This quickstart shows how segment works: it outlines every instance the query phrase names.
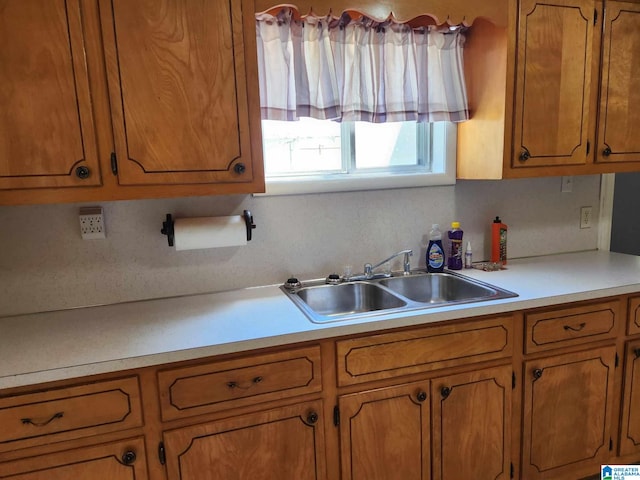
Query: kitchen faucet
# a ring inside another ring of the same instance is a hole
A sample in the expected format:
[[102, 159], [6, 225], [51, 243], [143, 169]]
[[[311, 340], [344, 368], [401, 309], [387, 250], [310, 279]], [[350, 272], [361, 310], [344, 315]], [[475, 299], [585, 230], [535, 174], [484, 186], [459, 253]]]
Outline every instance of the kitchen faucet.
[[361, 280], [365, 279], [369, 280], [374, 278], [383, 277], [390, 277], [389, 273], [374, 274], [374, 270], [379, 267], [401, 255], [404, 255], [403, 262], [403, 275], [409, 275], [411, 270], [410, 259], [414, 252], [410, 249], [406, 249], [396, 253], [374, 265], [367, 263], [364, 266], [364, 273], [360, 275], [351, 276], [345, 280]]

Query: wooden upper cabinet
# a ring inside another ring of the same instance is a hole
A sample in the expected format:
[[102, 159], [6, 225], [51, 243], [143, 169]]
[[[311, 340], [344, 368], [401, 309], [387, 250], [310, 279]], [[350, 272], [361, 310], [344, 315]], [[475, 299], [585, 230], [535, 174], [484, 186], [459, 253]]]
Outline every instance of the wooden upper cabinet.
[[245, 70], [242, 1], [159, 0], [143, 2], [124, 0], [100, 0], [110, 99], [118, 165], [118, 181], [123, 185], [162, 184], [199, 184], [223, 182], [252, 182], [254, 178], [247, 98], [247, 74]]
[[604, 28], [602, 75], [598, 137], [598, 144], [596, 162], [640, 162], [640, 3], [608, 2]]
[[27, 188], [87, 186], [101, 184], [98, 162], [96, 137], [85, 53], [85, 32], [83, 24], [83, 3], [79, 0], [1, 0], [0, 5], [0, 96], [0, 190]]
[[515, 115], [512, 168], [522, 168], [561, 165], [583, 164], [587, 162], [588, 152], [591, 88], [591, 76], [593, 56], [592, 42], [594, 29], [595, 5], [594, 0], [557, 0], [550, 2], [534, 0], [521, 0], [518, 30], [518, 60], [515, 102]]

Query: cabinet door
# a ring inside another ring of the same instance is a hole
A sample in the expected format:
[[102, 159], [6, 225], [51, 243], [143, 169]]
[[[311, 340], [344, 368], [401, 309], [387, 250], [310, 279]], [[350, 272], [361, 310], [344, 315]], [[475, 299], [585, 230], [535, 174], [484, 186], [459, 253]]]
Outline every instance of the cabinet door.
[[511, 453], [510, 449], [511, 435], [510, 421], [511, 413], [512, 369], [510, 365], [440, 378], [432, 380], [431, 397], [433, 417], [433, 480], [444, 480], [472, 479], [477, 480], [505, 480], [510, 478]]
[[430, 417], [428, 395], [430, 382], [424, 381], [393, 387], [378, 389], [339, 397], [341, 458], [342, 480], [426, 480], [430, 478]]
[[598, 137], [597, 162], [616, 162], [631, 161], [640, 162], [640, 136], [637, 129], [640, 124], [640, 5], [636, 3], [607, 2], [603, 48], [602, 78]]
[[249, 414], [225, 420], [164, 432], [168, 480], [274, 480], [324, 480], [326, 476], [323, 421], [318, 415], [322, 410], [321, 402], [317, 401], [280, 408], [255, 414]]
[[95, 131], [85, 54], [85, 38], [82, 20], [85, 0], [1, 0], [0, 5], [0, 124], [0, 190], [27, 188], [85, 186], [100, 184]]
[[625, 360], [625, 370], [622, 411], [620, 446], [620, 455], [625, 455], [640, 452], [640, 342], [636, 341], [627, 345]]
[[586, 164], [587, 159], [593, 47], [595, 4], [594, 0], [556, 0], [550, 1], [522, 0], [520, 4], [518, 32], [518, 52], [512, 168]]
[[[244, 58], [243, 15], [242, 1], [160, 0], [145, 1], [115, 0], [100, 0], [109, 88], [118, 163], [119, 183], [125, 185], [158, 184], [199, 184], [223, 182], [251, 182], [254, 176], [249, 128], [247, 81]], [[254, 11], [245, 4], [247, 16]], [[247, 35], [255, 35], [255, 31], [248, 31]]]
[[589, 465], [598, 466], [606, 461], [609, 454], [610, 432], [610, 415], [613, 390], [615, 359], [615, 347], [611, 346], [592, 350], [534, 360], [525, 362], [524, 378], [523, 429], [523, 478], [532, 479], [555, 478], [570, 474], [574, 469]]
[[0, 479], [23, 480], [141, 480], [148, 479], [143, 438], [133, 439], [39, 456], [35, 456], [20, 460], [0, 463]]

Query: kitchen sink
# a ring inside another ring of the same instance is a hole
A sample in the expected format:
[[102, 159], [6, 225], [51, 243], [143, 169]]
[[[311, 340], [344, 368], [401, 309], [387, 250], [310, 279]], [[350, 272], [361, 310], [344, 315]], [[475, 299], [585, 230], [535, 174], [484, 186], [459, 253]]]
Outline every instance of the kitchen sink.
[[423, 271], [417, 271], [407, 275], [400, 275], [382, 279], [339, 282], [335, 284], [327, 284], [323, 279], [281, 288], [285, 293], [303, 312], [314, 323], [336, 322], [384, 314], [433, 308], [437, 307], [517, 297], [517, 294], [453, 272], [435, 273], [427, 273]]

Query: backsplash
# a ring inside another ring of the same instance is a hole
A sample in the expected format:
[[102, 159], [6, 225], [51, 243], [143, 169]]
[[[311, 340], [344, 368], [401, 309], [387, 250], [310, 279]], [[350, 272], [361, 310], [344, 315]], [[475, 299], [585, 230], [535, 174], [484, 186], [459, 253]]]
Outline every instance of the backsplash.
[[[490, 223], [497, 214], [509, 226], [508, 253], [510, 258], [597, 249], [600, 176], [574, 177], [573, 193], [560, 193], [561, 178], [491, 181], [460, 181], [456, 186], [276, 197], [233, 196], [111, 202], [96, 203], [104, 208], [107, 238], [103, 240], [81, 240], [77, 213], [81, 204], [0, 207], [0, 316], [231, 289], [280, 283], [293, 274], [301, 279], [322, 277], [333, 272], [342, 273], [343, 265], [352, 265], [355, 272], [361, 272], [364, 262], [376, 262], [399, 250], [413, 248], [412, 266], [423, 266], [427, 234], [432, 223], [439, 223], [444, 232], [452, 220], [459, 220], [464, 231], [464, 242], [471, 240], [475, 261], [489, 258], [490, 247]], [[170, 212], [174, 217], [219, 216], [240, 214], [249, 208], [257, 225], [253, 239], [247, 246], [179, 252], [167, 246], [167, 239], [160, 231], [165, 215]], [[593, 206], [594, 227], [579, 230], [580, 206]]]

